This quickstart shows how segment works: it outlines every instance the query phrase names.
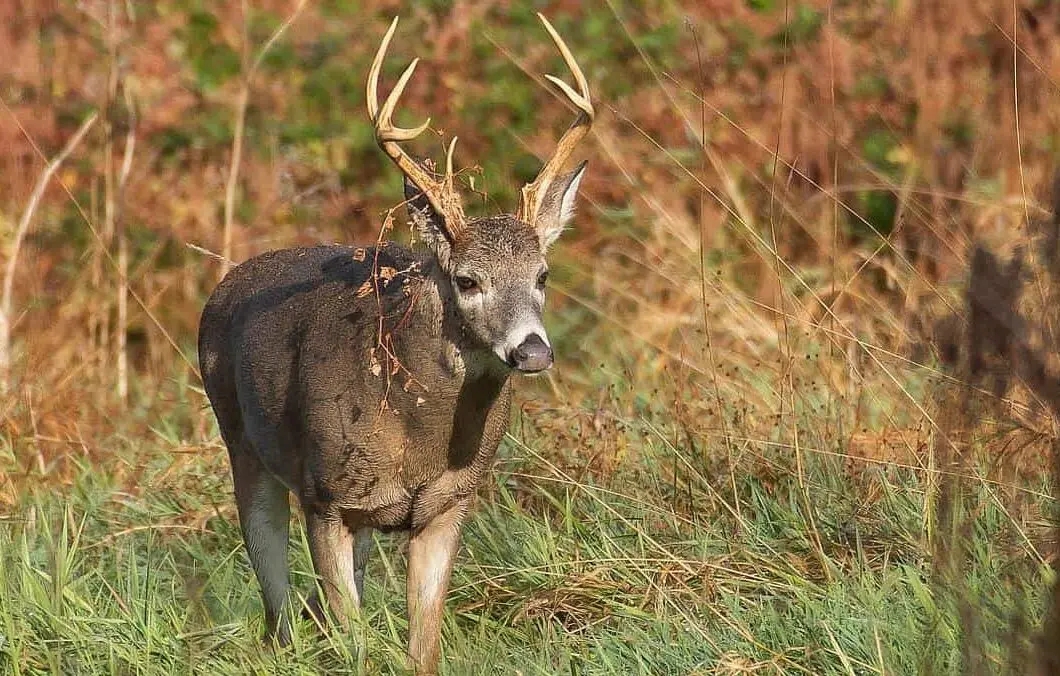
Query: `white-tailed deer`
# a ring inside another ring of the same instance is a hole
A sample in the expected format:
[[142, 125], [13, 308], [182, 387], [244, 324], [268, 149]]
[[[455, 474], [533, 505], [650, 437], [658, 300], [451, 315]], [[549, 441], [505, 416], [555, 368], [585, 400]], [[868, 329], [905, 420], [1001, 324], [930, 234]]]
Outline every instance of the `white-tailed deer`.
[[304, 513], [311, 556], [332, 618], [345, 625], [360, 603], [372, 531], [409, 531], [407, 593], [410, 633], [408, 650], [417, 673], [434, 673], [439, 662], [441, 618], [461, 525], [510, 419], [511, 372], [537, 373], [552, 366], [553, 354], [541, 320], [547, 271], [545, 254], [571, 217], [585, 163], [567, 174], [560, 171], [576, 145], [588, 132], [595, 116], [584, 75], [552, 25], [540, 17], [573, 74], [577, 88], [547, 75], [579, 112], [535, 180], [523, 188], [517, 214], [466, 219], [454, 182], [452, 138], [441, 179], [400, 146], [427, 130], [427, 123], [412, 129], [395, 126], [391, 115], [419, 60], [412, 60], [381, 107], [377, 92], [381, 65], [397, 24], [396, 17], [383, 39], [367, 78], [367, 105], [379, 145], [403, 173], [410, 217], [423, 252], [390, 243], [364, 248], [324, 246], [278, 250], [257, 256], [234, 268], [217, 287], [204, 308], [198, 339], [203, 382], [229, 453], [243, 538], [263, 596], [268, 634], [283, 644], [290, 640], [288, 563], [289, 491], [296, 495]]

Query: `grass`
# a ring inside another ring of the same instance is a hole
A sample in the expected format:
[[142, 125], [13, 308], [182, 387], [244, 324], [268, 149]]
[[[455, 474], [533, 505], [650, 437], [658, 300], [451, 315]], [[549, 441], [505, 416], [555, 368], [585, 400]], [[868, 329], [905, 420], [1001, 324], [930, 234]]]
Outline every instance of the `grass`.
[[[972, 484], [965, 498], [978, 512], [964, 523], [973, 533], [958, 578], [935, 580], [925, 481], [922, 473], [884, 465], [851, 477], [832, 456], [812, 457], [804, 473], [814, 500], [806, 502], [789, 453], [753, 443], [759, 470], [736, 475], [733, 487], [708, 469], [674, 480], [674, 457], [693, 461], [694, 448], [673, 446], [663, 431], [672, 419], [650, 413], [620, 421], [636, 460], [601, 483], [547, 460], [552, 439], [516, 421], [480, 505], [467, 527], [452, 586], [444, 630], [446, 674], [482, 673], [575, 674], [809, 673], [816, 674], [913, 673], [929, 662], [941, 673], [955, 673], [970, 639], [961, 620], [962, 607], [976, 613], [974, 647], [991, 660], [1003, 662], [1012, 651], [1011, 626], [1030, 609], [1042, 608], [1050, 572], [1026, 556], [1011, 519], [984, 484]], [[108, 463], [79, 462], [68, 486], [28, 485], [0, 528], [0, 663], [6, 673], [401, 673], [405, 636], [403, 538], [378, 536], [368, 578], [365, 611], [352, 634], [325, 632], [302, 620], [291, 649], [276, 655], [260, 649], [261, 603], [238, 532], [222, 448], [157, 433], [154, 439], [111, 439]], [[292, 541], [293, 578], [303, 595], [313, 582], [303, 532], [296, 527]], [[108, 467], [137, 467], [134, 486]]]

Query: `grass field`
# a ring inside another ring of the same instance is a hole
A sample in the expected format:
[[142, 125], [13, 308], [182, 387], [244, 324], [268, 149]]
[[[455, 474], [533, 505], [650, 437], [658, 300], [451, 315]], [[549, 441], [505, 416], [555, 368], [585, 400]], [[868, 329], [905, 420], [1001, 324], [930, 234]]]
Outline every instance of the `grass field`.
[[[5, 673], [405, 673], [404, 536], [378, 536], [368, 574], [365, 611], [350, 635], [298, 622], [292, 647], [277, 654], [261, 649], [261, 601], [239, 534], [226, 456], [199, 382], [194, 344], [198, 313], [220, 273], [219, 254], [238, 261], [270, 248], [325, 241], [372, 241], [400, 196], [400, 180], [375, 147], [364, 115], [363, 76], [390, 16], [402, 14], [386, 81], [413, 55], [423, 56], [400, 124], [430, 115], [439, 137], [460, 134], [458, 160], [472, 212], [509, 208], [571, 117], [537, 76], [563, 72], [532, 12], [548, 12], [586, 70], [601, 116], [582, 155], [591, 161], [578, 220], [555, 248], [546, 320], [558, 359], [548, 377], [518, 382], [517, 413], [463, 536], [443, 629], [444, 674], [1060, 674], [1060, 605], [1056, 575], [1057, 413], [1057, 229], [1045, 204], [1056, 158], [1060, 9], [1043, 2], [832, 3], [755, 0], [573, 3], [211, 2], [59, 2], [0, 7], [0, 169], [0, 227], [11, 290], [0, 305], [11, 338], [0, 403], [0, 668]], [[302, 595], [314, 584], [300, 521], [292, 537], [293, 577]], [[32, 208], [35, 181], [88, 119], [86, 130]], [[408, 239], [401, 211], [386, 236]]]
[[[444, 628], [449, 673], [553, 673], [916, 673], [954, 673], [970, 644], [994, 674], [1022, 641], [1019, 618], [1033, 625], [1053, 575], [1034, 554], [1043, 526], [1010, 513], [1012, 501], [1040, 508], [1048, 502], [1046, 480], [1026, 483], [1027, 499], [1010, 501], [996, 487], [980, 484], [965, 495], [973, 514], [960, 519], [967, 545], [959, 575], [938, 580], [931, 542], [946, 537], [932, 532], [931, 485], [915, 470], [879, 465], [850, 476], [834, 458], [809, 457], [801, 484], [788, 447], [757, 442], [730, 449], [760, 470], [727, 477], [703, 453], [675, 440], [665, 413], [645, 412], [615, 421], [632, 457], [602, 483], [547, 459], [556, 452], [554, 436], [516, 424], [465, 538]], [[274, 656], [259, 650], [260, 600], [239, 536], [222, 449], [182, 440], [177, 421], [161, 420], [152, 438], [111, 438], [107, 465], [76, 459], [70, 483], [61, 488], [21, 480], [22, 494], [3, 530], [0, 621], [5, 669], [15, 673], [398, 672], [405, 636], [402, 537], [379, 537], [369, 572], [366, 612], [354, 635], [321, 636], [307, 621], [300, 625], [292, 649]], [[299, 530], [294, 539], [294, 572], [303, 594], [312, 585], [307, 550]], [[185, 401], [182, 417], [202, 414]]]

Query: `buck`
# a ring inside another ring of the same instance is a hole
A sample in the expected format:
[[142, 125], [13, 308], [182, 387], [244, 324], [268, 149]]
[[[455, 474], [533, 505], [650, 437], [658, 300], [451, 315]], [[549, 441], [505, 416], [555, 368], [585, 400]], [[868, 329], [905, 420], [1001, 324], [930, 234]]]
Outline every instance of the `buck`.
[[322, 246], [276, 250], [250, 259], [229, 271], [206, 303], [200, 323], [199, 354], [205, 388], [229, 454], [242, 536], [263, 597], [267, 635], [282, 645], [290, 642], [288, 546], [291, 492], [296, 496], [305, 518], [309, 549], [325, 602], [315, 595], [306, 607], [327, 610], [337, 623], [346, 626], [360, 605], [373, 531], [408, 531], [407, 602], [409, 617], [409, 655], [416, 673], [435, 673], [440, 659], [441, 617], [461, 530], [478, 485], [490, 465], [509, 421], [512, 373], [538, 374], [553, 365], [553, 354], [542, 321], [547, 272], [545, 254], [571, 218], [585, 163], [564, 174], [563, 166], [593, 123], [594, 112], [584, 75], [560, 36], [543, 16], [538, 15], [575, 78], [577, 90], [553, 75], [545, 75], [579, 112], [534, 181], [522, 188], [518, 213], [467, 219], [454, 183], [454, 137], [446, 150], [444, 176], [409, 155], [401, 144], [422, 135], [431, 120], [415, 128], [396, 127], [391, 116], [419, 60], [410, 63], [380, 107], [378, 93], [380, 70], [398, 21], [396, 17], [381, 41], [367, 79], [367, 106], [378, 144], [403, 173], [407, 208], [416, 238], [423, 246], [414, 250], [392, 243], [364, 247]]

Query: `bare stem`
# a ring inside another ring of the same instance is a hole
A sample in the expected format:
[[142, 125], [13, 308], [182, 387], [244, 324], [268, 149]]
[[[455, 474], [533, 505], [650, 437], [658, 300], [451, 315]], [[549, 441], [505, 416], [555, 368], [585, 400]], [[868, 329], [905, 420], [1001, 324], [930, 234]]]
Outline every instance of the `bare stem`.
[[[119, 85], [117, 4], [114, 0], [110, 0], [107, 7], [106, 38], [108, 50], [108, 85], [106, 99], [106, 108], [104, 150], [105, 178], [104, 226], [109, 245], [115, 245], [118, 251], [118, 277], [115, 292], [117, 315], [114, 328], [115, 336], [115, 358], [118, 396], [122, 403], [126, 403], [128, 388], [127, 337], [127, 298], [128, 292], [126, 275], [128, 267], [128, 261], [124, 223], [120, 219], [119, 210], [120, 206], [121, 178], [116, 174], [114, 164], [114, 122], [112, 118]], [[131, 163], [131, 149], [126, 142], [124, 166]]]
[[[117, 349], [118, 393], [121, 400], [125, 403], [128, 393], [128, 364], [127, 347], [128, 301], [129, 290], [128, 281], [129, 259], [127, 238], [125, 234], [124, 220], [119, 217], [117, 230], [118, 250], [118, 301], [117, 308], [118, 340]], [[130, 112], [130, 122], [126, 137], [123, 160], [117, 183], [118, 199], [119, 206], [123, 203], [124, 189], [131, 170], [136, 138], [135, 134], [136, 126], [131, 96], [126, 89], [126, 102]]]
[[252, 81], [265, 56], [278, 39], [282, 36], [303, 10], [308, 0], [299, 0], [291, 13], [285, 20], [270, 36], [258, 51], [252, 63], [247, 64], [246, 51], [248, 46], [247, 25], [247, 4], [243, 2], [243, 29], [244, 71], [242, 75], [236, 108], [234, 134], [232, 145], [231, 161], [226, 183], [222, 245], [222, 261], [220, 277], [224, 278], [232, 264], [232, 243], [234, 224], [234, 214], [243, 146], [246, 116]]
[[245, 78], [241, 84], [237, 106], [231, 157], [231, 163], [226, 185], [224, 213], [221, 278], [225, 276], [230, 268], [232, 257], [232, 239], [234, 224], [234, 214], [236, 194], [242, 153], [246, 111], [249, 98], [249, 80]]
[[0, 387], [7, 392], [9, 385], [11, 355], [10, 336], [12, 313], [14, 281], [20, 249], [47, 186], [60, 166], [76, 148], [98, 119], [98, 113], [92, 113], [81, 125], [77, 132], [70, 138], [62, 149], [47, 165], [39, 177], [17, 227], [6, 266], [0, 303]]

